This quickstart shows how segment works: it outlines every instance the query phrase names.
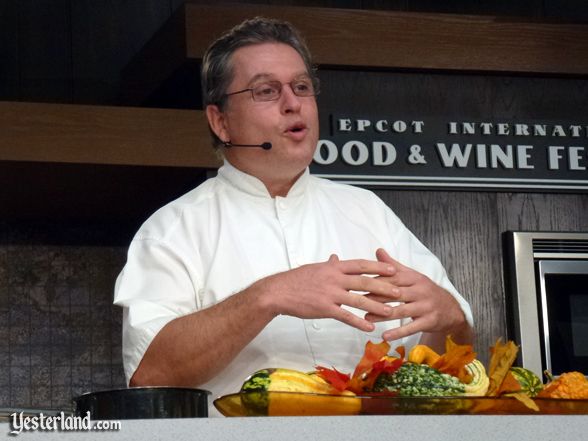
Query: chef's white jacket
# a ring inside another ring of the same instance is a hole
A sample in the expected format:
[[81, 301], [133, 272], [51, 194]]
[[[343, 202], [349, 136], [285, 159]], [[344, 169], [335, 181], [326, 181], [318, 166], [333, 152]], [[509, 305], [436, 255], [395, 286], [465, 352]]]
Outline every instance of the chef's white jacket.
[[[261, 181], [240, 171], [226, 161], [217, 175], [183, 196], [160, 209], [143, 224], [130, 245], [127, 262], [116, 283], [114, 303], [123, 307], [123, 359], [126, 378], [130, 380], [150, 343], [163, 326], [173, 319], [208, 307], [242, 290], [263, 277], [310, 263], [326, 261], [333, 252], [341, 259], [375, 259], [375, 249], [382, 247], [396, 260], [426, 275], [453, 295], [461, 306], [468, 321], [473, 324], [470, 307], [450, 282], [440, 262], [405, 226], [392, 211], [373, 192], [311, 176], [307, 170], [292, 187], [287, 197], [271, 197]], [[310, 371], [317, 365], [332, 366], [343, 372], [351, 372], [361, 357], [366, 341], [380, 342], [383, 330], [398, 326], [398, 321], [378, 323], [374, 332], [366, 333], [331, 319], [304, 320], [288, 316], [278, 316], [223, 370], [213, 380], [197, 386], [211, 391], [213, 398], [238, 391], [247, 375], [265, 367], [281, 367]], [[392, 343], [392, 348], [402, 343], [408, 348], [418, 342], [420, 334]], [[217, 335], [221, 339], [231, 336]]]

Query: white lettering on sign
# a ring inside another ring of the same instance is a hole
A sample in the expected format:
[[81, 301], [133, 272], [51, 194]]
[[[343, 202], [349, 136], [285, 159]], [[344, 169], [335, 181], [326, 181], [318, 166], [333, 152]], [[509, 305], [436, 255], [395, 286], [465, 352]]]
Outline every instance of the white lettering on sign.
[[396, 121], [395, 121], [392, 126], [395, 132], [399, 133], [403, 133], [406, 131], [407, 127], [406, 123], [404, 121], [400, 120]]
[[562, 126], [560, 125], [556, 125], [553, 129], [552, 136], [554, 136], [565, 137], [566, 135], [564, 130]]
[[352, 126], [351, 121], [350, 119], [339, 119], [338, 121], [339, 125], [338, 126], [338, 130], [341, 131], [348, 132], [352, 130]]
[[367, 127], [371, 126], [371, 121], [362, 119], [360, 119], [356, 121], [357, 132], [364, 132]]
[[472, 144], [466, 144], [464, 151], [458, 143], [453, 143], [449, 151], [444, 143], [437, 143], [437, 149], [441, 159], [443, 167], [454, 167], [454, 163], [458, 167], [463, 168], [467, 167], [467, 165], [472, 147]]
[[571, 137], [578, 138], [583, 136], [588, 137], [588, 126], [583, 126], [575, 124], [567, 126], [559, 124], [550, 125], [546, 124], [505, 123], [475, 122], [460, 122], [452, 121], [448, 123], [448, 133], [452, 135], [488, 135], [511, 136], [527, 136], [544, 137], [548, 136], [557, 137]]
[[503, 136], [505, 136], [510, 134], [510, 128], [509, 124], [505, 123], [500, 123], [498, 124], [497, 125], [497, 134]]
[[577, 171], [586, 170], [586, 165], [584, 165], [585, 157], [585, 146], [571, 146], [567, 148], [563, 146], [548, 146], [548, 168], [551, 170], [558, 170], [562, 167], [560, 163], [567, 158], [568, 169]]
[[[315, 151], [313, 159], [317, 164], [324, 165], [329, 165], [333, 163], [337, 160], [338, 156], [338, 151], [337, 147], [335, 143], [329, 140], [319, 140], [317, 147]], [[322, 153], [326, 151], [326, 157], [324, 157]]]
[[485, 135], [490, 135], [492, 134], [493, 124], [491, 123], [480, 123], [480, 126], [482, 130], [482, 134]]
[[581, 135], [582, 126], [576, 125], [570, 125], [569, 128], [572, 137], [580, 137]]
[[384, 119], [381, 119], [374, 122], [367, 119], [357, 119], [353, 120], [349, 118], [339, 118], [337, 121], [337, 130], [340, 132], [350, 132], [354, 130], [358, 132], [365, 132], [370, 128], [379, 133], [393, 132], [398, 133], [405, 133], [410, 129], [411, 133], [418, 134], [423, 133], [424, 121], [414, 120], [409, 122], [402, 120], [389, 121]]
[[[418, 116], [397, 114], [390, 117], [375, 117], [368, 113], [342, 118], [332, 115], [329, 119], [329, 136], [318, 141], [313, 160], [320, 173], [322, 167], [333, 170], [333, 178], [344, 180], [354, 176], [352, 183], [373, 182], [378, 186], [396, 182], [419, 182], [415, 185], [428, 185], [438, 174], [442, 182], [472, 182], [491, 188], [498, 181], [497, 188], [506, 188], [512, 179], [513, 188], [572, 188], [588, 190], [588, 125], [576, 122], [548, 121], [519, 121], [459, 119], [443, 119], [435, 118], [419, 120]], [[385, 179], [389, 173], [390, 183]]]
[[533, 145], [517, 145], [517, 161], [519, 169], [535, 169], [534, 165], [528, 163], [531, 158], [531, 155], [529, 151], [533, 150]]
[[533, 169], [534, 165], [530, 163], [532, 146], [530, 145], [510, 145], [501, 146], [497, 144], [477, 144], [473, 150], [471, 144], [466, 144], [463, 146], [457, 143], [452, 144], [449, 149], [445, 143], [436, 143], [437, 150], [443, 166], [447, 168], [453, 167], [464, 168], [468, 165], [472, 151], [474, 151], [476, 167], [481, 168], [487, 168], [496, 169], [500, 167], [507, 169], [513, 169], [516, 167], [520, 169]]
[[584, 159], [581, 155], [581, 152], [584, 152], [584, 147], [578, 146], [570, 146], [569, 149], [569, 170], [586, 170], [586, 166], [581, 165], [580, 162]]
[[548, 166], [550, 170], [559, 170], [559, 160], [564, 157], [559, 153], [566, 148], [563, 146], [548, 146]]
[[[365, 164], [370, 159], [370, 150], [367, 145], [355, 139], [344, 144], [340, 153], [342, 161], [350, 165], [357, 166]], [[372, 165], [377, 166], [387, 166], [393, 164], [397, 158], [397, 152], [395, 146], [389, 142], [377, 141], [371, 142], [371, 149]], [[313, 158], [314, 162], [320, 165], [331, 165], [339, 159], [339, 151], [337, 145], [332, 141], [323, 139], [318, 142]]]
[[520, 136], [530, 136], [529, 128], [527, 124], [515, 124], [515, 135]]
[[387, 131], [388, 129], [388, 122], [385, 120], [378, 120], [375, 125], [375, 130], [381, 133], [383, 133]]
[[342, 146], [341, 154], [343, 161], [350, 165], [355, 165], [355, 166], [364, 164], [369, 158], [369, 152], [367, 146], [363, 143], [359, 141], [349, 141]]
[[413, 129], [413, 133], [415, 133], [419, 134], [423, 132], [424, 121], [413, 121], [412, 120], [411, 125]]
[[544, 137], [547, 136], [547, 126], [545, 125], [540, 125], [538, 124], [534, 126], [534, 136]]
[[373, 142], [373, 165], [380, 166], [392, 165], [395, 161], [397, 156], [395, 147], [391, 143], [385, 142]]

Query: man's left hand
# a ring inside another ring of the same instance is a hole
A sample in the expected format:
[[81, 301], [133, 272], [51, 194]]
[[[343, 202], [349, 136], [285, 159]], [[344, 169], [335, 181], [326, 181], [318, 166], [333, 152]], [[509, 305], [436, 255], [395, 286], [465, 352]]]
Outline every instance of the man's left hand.
[[472, 331], [458, 302], [449, 292], [436, 284], [426, 276], [402, 264], [394, 259], [383, 249], [378, 249], [376, 253], [377, 260], [389, 263], [397, 270], [393, 276], [379, 277], [394, 285], [392, 297], [368, 294], [371, 299], [383, 302], [400, 302], [388, 316], [380, 316], [372, 314], [366, 314], [365, 318], [370, 321], [377, 322], [398, 319], [412, 318], [411, 322], [397, 328], [388, 330], [383, 333], [382, 338], [389, 341], [399, 339], [423, 331], [423, 343], [434, 343], [431, 345], [437, 347], [444, 342], [447, 335], [452, 335], [456, 341], [466, 342], [472, 338]]

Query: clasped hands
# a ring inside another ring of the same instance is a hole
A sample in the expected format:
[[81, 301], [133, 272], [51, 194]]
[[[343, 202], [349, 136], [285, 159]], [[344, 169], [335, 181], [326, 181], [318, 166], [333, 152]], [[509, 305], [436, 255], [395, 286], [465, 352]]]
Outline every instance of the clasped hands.
[[[381, 337], [387, 340], [394, 340], [420, 332], [435, 333], [450, 333], [453, 328], [464, 323], [464, 314], [454, 297], [423, 274], [403, 265], [388, 255], [384, 249], [377, 249], [375, 261], [361, 259], [351, 260], [339, 260], [336, 255], [332, 255], [327, 262], [306, 265], [266, 278], [271, 285], [272, 296], [276, 313], [290, 315], [306, 319], [332, 318], [364, 331], [369, 332], [374, 330], [376, 322], [398, 319], [412, 318], [412, 320], [397, 328], [386, 330]], [[345, 305], [367, 312], [362, 319], [341, 306]], [[396, 306], [387, 305], [398, 301]]]

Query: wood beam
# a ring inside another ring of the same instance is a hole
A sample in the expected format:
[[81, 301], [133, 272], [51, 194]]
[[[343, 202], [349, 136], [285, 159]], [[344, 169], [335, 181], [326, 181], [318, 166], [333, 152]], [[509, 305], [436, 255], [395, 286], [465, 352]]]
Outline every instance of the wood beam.
[[347, 9], [258, 5], [203, 5], [185, 3], [123, 71], [123, 102], [140, 105], [176, 72], [188, 66], [196, 83], [198, 79], [197, 67], [208, 45], [223, 32], [245, 19], [259, 15], [290, 21], [303, 33], [318, 65], [356, 70], [367, 69], [403, 69], [569, 76], [588, 76], [588, 24], [534, 21], [523, 18]]
[[217, 168], [220, 162], [212, 148], [205, 116], [203, 111], [55, 104], [14, 102], [0, 102], [0, 161], [19, 161], [123, 165]]

